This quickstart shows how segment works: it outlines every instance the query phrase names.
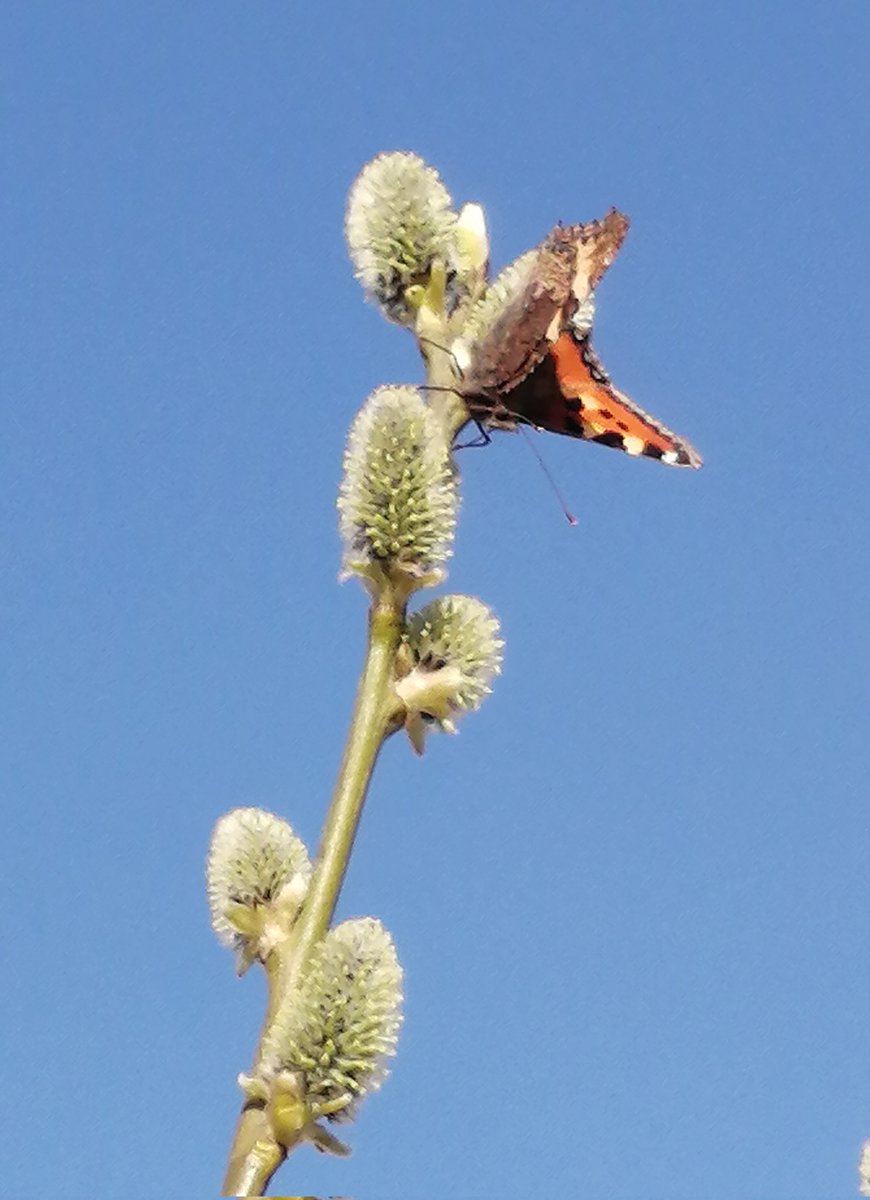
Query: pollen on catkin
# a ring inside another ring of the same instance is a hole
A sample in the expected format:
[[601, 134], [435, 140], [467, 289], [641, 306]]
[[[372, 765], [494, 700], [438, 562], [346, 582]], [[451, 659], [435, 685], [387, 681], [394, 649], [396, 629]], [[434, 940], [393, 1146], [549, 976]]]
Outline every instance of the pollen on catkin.
[[285, 820], [258, 808], [236, 808], [218, 820], [213, 832], [207, 864], [207, 891], [213, 928], [220, 941], [237, 952], [239, 974], [243, 973], [256, 959], [264, 960], [275, 944], [288, 933], [297, 915], [310, 881], [312, 869], [306, 846]]
[[427, 725], [435, 724], [444, 731], [455, 732], [454, 715], [478, 708], [491, 689], [492, 680], [500, 672], [504, 642], [499, 636], [499, 623], [489, 608], [475, 597], [448, 595], [437, 599], [409, 617], [404, 637], [412, 667], [395, 685], [396, 693], [406, 709], [405, 727], [415, 749], [422, 753]]
[[313, 1120], [322, 1115], [333, 1121], [351, 1120], [361, 1098], [380, 1087], [388, 1073], [386, 1060], [394, 1055], [401, 1023], [402, 973], [391, 937], [381, 923], [372, 917], [348, 920], [329, 931], [313, 952], [300, 982], [284, 998], [264, 1040], [260, 1071], [263, 1079], [293, 1076], [300, 1099]]
[[345, 225], [349, 253], [356, 273], [368, 297], [378, 304], [387, 318], [402, 325], [414, 324], [417, 309], [407, 296], [408, 288], [426, 287], [435, 260], [446, 264], [454, 252], [454, 235], [457, 218], [450, 196], [436, 171], [415, 154], [404, 152], [381, 153], [363, 168], [350, 190]]
[[358, 574], [373, 591], [387, 584], [406, 596], [413, 590], [438, 581], [450, 556], [458, 506], [458, 491], [447, 435], [442, 422], [426, 404], [418, 390], [409, 386], [385, 386], [374, 391], [358, 414], [350, 430], [338, 500], [339, 525], [343, 543], [344, 574]]

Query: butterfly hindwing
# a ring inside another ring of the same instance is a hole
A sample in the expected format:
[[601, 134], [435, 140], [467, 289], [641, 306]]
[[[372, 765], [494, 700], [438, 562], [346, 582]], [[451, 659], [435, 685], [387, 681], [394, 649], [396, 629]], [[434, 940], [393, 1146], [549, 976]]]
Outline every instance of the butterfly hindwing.
[[627, 396], [614, 387], [592, 348], [588, 335], [580, 336], [570, 327], [559, 336], [542, 363], [516, 388], [500, 397], [498, 405], [489, 415], [493, 423], [507, 426], [518, 419], [542, 429], [607, 445], [635, 456], [641, 455], [655, 458], [668, 465], [700, 467], [703, 460], [692, 446], [639, 407]]

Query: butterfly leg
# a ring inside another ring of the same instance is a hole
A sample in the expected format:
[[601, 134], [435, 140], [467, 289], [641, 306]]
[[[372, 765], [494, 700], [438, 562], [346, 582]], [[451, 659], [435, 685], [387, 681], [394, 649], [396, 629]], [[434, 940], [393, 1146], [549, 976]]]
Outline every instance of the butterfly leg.
[[481, 422], [475, 419], [473, 423], [477, 426], [478, 433], [475, 437], [468, 441], [453, 444], [453, 449], [458, 450], [470, 448], [480, 448], [491, 444], [491, 436]]

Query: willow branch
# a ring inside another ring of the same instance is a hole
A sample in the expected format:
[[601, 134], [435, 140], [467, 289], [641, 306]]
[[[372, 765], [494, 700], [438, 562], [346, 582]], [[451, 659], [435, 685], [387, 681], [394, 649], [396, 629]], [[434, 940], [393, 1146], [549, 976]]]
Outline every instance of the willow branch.
[[[301, 914], [287, 942], [276, 948], [266, 964], [269, 996], [266, 1017], [254, 1061], [260, 1061], [265, 1034], [283, 997], [290, 988], [314, 946], [328, 930], [345, 875], [370, 780], [381, 745], [390, 730], [390, 689], [403, 622], [403, 605], [389, 595], [382, 595], [373, 603], [369, 618], [368, 648], [340, 772], [324, 827], [312, 882]], [[288, 1153], [273, 1137], [263, 1105], [248, 1103], [242, 1110], [233, 1139], [222, 1194], [226, 1196], [260, 1196]]]

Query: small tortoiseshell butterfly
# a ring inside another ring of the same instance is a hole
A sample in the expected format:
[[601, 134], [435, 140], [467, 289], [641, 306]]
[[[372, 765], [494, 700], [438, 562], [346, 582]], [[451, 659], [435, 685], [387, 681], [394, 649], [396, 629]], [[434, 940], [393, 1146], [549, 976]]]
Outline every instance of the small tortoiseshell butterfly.
[[617, 253], [628, 230], [628, 218], [613, 209], [600, 221], [554, 229], [529, 262], [527, 282], [473, 349], [459, 339], [453, 348], [464, 374], [463, 392], [470, 416], [485, 428], [513, 429], [520, 423], [618, 448], [631, 455], [652, 457], [668, 465], [698, 468], [703, 462], [697, 451], [615, 388], [595, 353], [590, 342], [593, 291]]

